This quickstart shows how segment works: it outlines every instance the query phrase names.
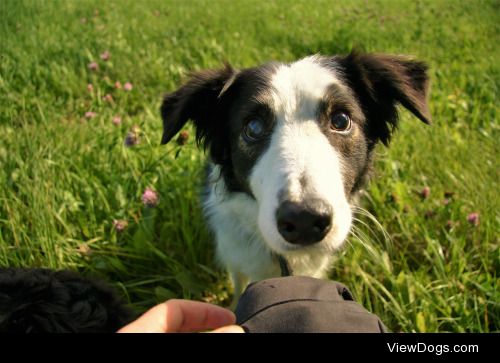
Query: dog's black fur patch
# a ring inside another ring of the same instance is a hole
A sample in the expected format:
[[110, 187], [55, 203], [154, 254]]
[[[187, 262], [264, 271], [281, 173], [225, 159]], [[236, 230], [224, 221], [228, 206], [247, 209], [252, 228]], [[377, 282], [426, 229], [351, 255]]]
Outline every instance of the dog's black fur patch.
[[9, 333], [108, 333], [115, 332], [132, 320], [133, 314], [116, 292], [101, 281], [83, 277], [73, 271], [56, 271], [45, 269], [19, 269], [9, 268], [0, 270], [0, 332]]

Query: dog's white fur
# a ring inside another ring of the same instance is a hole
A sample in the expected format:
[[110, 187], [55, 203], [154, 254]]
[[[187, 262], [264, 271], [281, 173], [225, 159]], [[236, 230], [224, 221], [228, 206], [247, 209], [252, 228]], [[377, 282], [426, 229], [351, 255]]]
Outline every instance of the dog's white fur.
[[[209, 222], [216, 236], [218, 259], [229, 269], [235, 288], [235, 296], [239, 295], [249, 281], [255, 281], [280, 275], [279, 265], [274, 253], [284, 255], [296, 274], [322, 278], [331, 264], [332, 252], [342, 244], [350, 230], [352, 215], [343, 187], [341, 158], [320, 129], [316, 119], [316, 111], [327, 87], [333, 84], [343, 85], [332, 71], [322, 67], [315, 57], [309, 57], [288, 65], [281, 65], [273, 75], [271, 83], [272, 106], [277, 122], [268, 148], [261, 156], [250, 173], [249, 183], [254, 199], [243, 193], [225, 194], [225, 186], [218, 167], [214, 165], [209, 180], [209, 195], [205, 202], [204, 209]], [[288, 200], [299, 203], [309, 198], [318, 198], [330, 205], [333, 211], [332, 228], [322, 242], [305, 247], [286, 242], [278, 231], [275, 214], [279, 204], [280, 193], [285, 193]]]

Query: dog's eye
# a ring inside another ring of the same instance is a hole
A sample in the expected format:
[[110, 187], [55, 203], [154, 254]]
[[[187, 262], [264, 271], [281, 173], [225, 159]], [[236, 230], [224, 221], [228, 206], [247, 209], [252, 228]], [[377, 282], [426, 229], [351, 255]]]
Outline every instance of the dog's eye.
[[342, 133], [346, 133], [350, 131], [351, 127], [351, 120], [349, 116], [345, 113], [343, 112], [335, 112], [331, 117], [331, 128], [336, 132]]
[[257, 119], [252, 119], [248, 121], [244, 128], [243, 133], [244, 138], [247, 142], [251, 142], [256, 141], [261, 138], [264, 134], [265, 133], [265, 129], [264, 124], [262, 120], [255, 118]]

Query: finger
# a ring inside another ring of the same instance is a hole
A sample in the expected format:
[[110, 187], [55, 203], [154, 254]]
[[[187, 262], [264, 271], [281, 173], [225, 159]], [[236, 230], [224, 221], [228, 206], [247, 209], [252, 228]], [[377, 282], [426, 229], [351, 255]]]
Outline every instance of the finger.
[[228, 325], [230, 326], [225, 326], [214, 330], [210, 333], [245, 333], [245, 332], [242, 327], [241, 327], [237, 325]]
[[214, 329], [235, 323], [235, 315], [229, 310], [211, 304], [186, 300], [178, 300], [174, 299], [154, 307], [130, 324], [119, 330], [120, 333], [133, 332], [137, 333], [142, 332], [160, 333], [173, 332], [190, 332]]
[[215, 329], [228, 325], [234, 324], [236, 319], [234, 313], [228, 310], [218, 306], [206, 303], [186, 300], [170, 300], [166, 303], [168, 308], [167, 321], [167, 331], [174, 332], [190, 332]]

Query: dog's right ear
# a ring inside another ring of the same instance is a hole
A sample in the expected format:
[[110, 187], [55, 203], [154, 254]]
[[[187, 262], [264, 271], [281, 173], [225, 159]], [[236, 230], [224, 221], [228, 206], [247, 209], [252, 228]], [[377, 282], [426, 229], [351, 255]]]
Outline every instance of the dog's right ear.
[[211, 155], [216, 163], [220, 163], [228, 154], [223, 145], [227, 145], [224, 139], [226, 133], [225, 120], [225, 109], [223, 105], [226, 101], [224, 96], [236, 77], [236, 72], [228, 63], [224, 68], [216, 70], [207, 70], [192, 74], [187, 83], [172, 93], [165, 95], [161, 108], [164, 129], [161, 143], [166, 145], [189, 120], [193, 120], [196, 130], [196, 139], [199, 144], [203, 144], [205, 148], [210, 148]]
[[344, 70], [346, 79], [357, 95], [370, 122], [371, 128], [371, 133], [388, 146], [393, 131], [398, 125], [398, 112], [396, 106], [398, 102], [425, 123], [431, 124], [431, 116], [427, 101], [429, 90], [429, 83], [428, 66], [423, 62], [404, 56], [380, 54], [365, 54], [354, 51], [347, 56], [336, 58]]

